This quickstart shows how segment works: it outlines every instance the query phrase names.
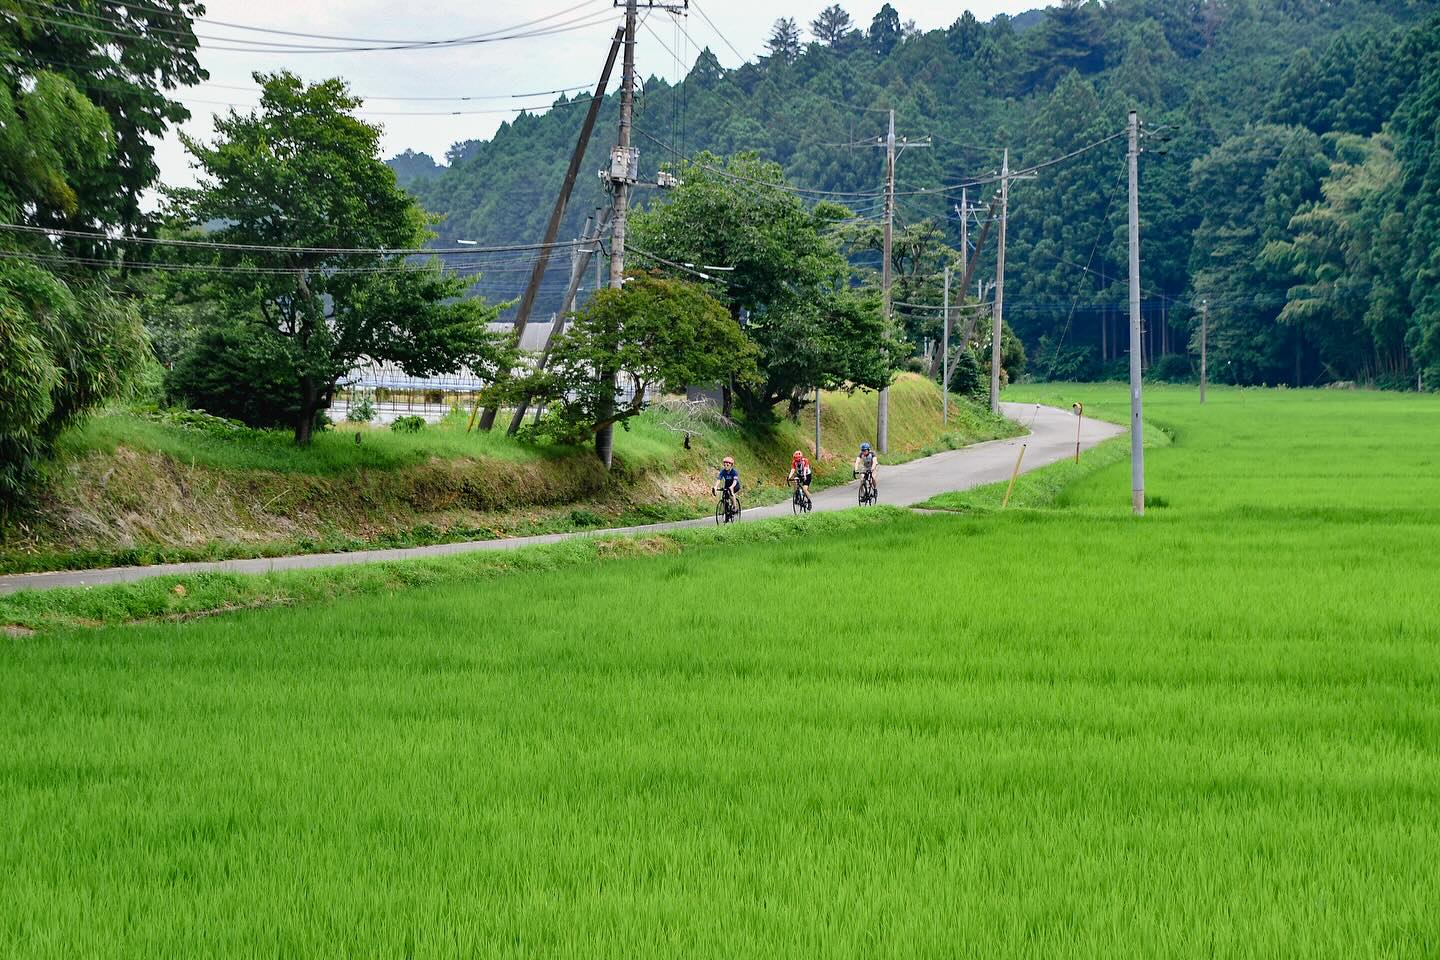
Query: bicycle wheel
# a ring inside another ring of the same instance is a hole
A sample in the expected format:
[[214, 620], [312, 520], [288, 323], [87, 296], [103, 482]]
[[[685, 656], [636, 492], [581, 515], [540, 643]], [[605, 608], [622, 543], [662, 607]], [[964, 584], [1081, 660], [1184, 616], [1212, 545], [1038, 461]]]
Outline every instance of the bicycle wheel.
[[722, 497], [716, 499], [715, 521], [718, 526], [728, 521], [726, 520], [725, 499]]
[[804, 506], [802, 496], [802, 492], [797, 488], [792, 497], [792, 512], [797, 515], [804, 513]]
[[803, 506], [803, 512], [807, 514], [813, 510], [813, 500], [807, 493], [804, 497]]

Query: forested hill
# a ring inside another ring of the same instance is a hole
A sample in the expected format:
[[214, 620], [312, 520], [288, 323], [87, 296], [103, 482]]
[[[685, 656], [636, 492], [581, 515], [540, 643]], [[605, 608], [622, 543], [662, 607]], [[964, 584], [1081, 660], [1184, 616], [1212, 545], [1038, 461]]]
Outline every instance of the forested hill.
[[[650, 78], [637, 102], [635, 126], [645, 179], [681, 155], [751, 151], [782, 164], [793, 186], [846, 198], [859, 216], [875, 217], [884, 153], [863, 142], [884, 134], [886, 107], [896, 108], [898, 134], [933, 146], [904, 152], [898, 164], [898, 218], [920, 245], [896, 253], [906, 302], [939, 302], [932, 274], [944, 251], [923, 237], [928, 217], [958, 249], [957, 192], [942, 187], [995, 171], [1006, 145], [1017, 169], [1060, 157], [1122, 130], [1128, 108], [1138, 108], [1148, 131], [1141, 171], [1147, 349], [1163, 370], [1187, 371], [1201, 300], [1208, 301], [1212, 374], [1223, 381], [1306, 384], [1349, 379], [1412, 386], [1426, 367], [1440, 374], [1440, 157], [1434, 140], [1440, 100], [1440, 27], [1434, 2], [1393, 0], [1070, 0], [1044, 11], [982, 23], [967, 12], [946, 29], [919, 32], [889, 5], [870, 24], [849, 24], [835, 7], [808, 26], [778, 22], [765, 56], [725, 71], [708, 48], [726, 43], [700, 17], [689, 17], [678, 49], [673, 24], [655, 18], [641, 35], [642, 71], [703, 48], [683, 85]], [[1126, 266], [1123, 137], [1050, 167], [1013, 187], [1006, 312], [1040, 377], [1097, 377], [1121, 365]], [[413, 152], [396, 159], [396, 171], [430, 209], [445, 215], [441, 241], [530, 242], [538, 240], [578, 130], [583, 106], [562, 99], [544, 116], [522, 115], [489, 140], [455, 143], [442, 167]], [[598, 177], [613, 139], [619, 104], [612, 94], [589, 150], [564, 233], [568, 237], [604, 198]], [[516, 296], [526, 274], [496, 272], [480, 280], [479, 292], [498, 300]], [[906, 319], [917, 344], [934, 325], [922, 315]], [[562, 270], [556, 268], [540, 309], [551, 309]], [[993, 234], [983, 272], [993, 266]]]

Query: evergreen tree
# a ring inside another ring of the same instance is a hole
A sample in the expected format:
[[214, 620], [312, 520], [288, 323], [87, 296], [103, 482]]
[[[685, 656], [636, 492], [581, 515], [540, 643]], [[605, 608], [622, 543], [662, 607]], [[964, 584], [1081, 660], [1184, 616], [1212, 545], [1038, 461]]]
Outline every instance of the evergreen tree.
[[811, 33], [818, 41], [834, 48], [839, 47], [853, 27], [853, 22], [849, 14], [838, 4], [833, 4], [820, 12], [810, 24]]
[[794, 18], [779, 18], [774, 22], [770, 36], [766, 44], [771, 56], [774, 60], [787, 65], [793, 63], [800, 55], [800, 31]]
[[889, 55], [901, 39], [902, 29], [899, 13], [887, 2], [881, 8], [872, 20], [867, 36], [871, 50], [879, 57], [883, 58]]
[[972, 12], [967, 9], [947, 30], [947, 45], [954, 56], [962, 60], [973, 60], [978, 53], [984, 38], [984, 28]]

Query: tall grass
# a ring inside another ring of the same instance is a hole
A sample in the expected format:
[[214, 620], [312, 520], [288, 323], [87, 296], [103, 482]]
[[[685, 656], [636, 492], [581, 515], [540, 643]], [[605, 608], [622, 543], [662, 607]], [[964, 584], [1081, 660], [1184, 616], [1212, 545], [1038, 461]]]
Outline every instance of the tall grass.
[[[1140, 523], [1128, 516], [1128, 472], [1120, 462], [1078, 481], [1065, 509], [928, 517], [814, 532], [789, 520], [780, 539], [715, 536], [712, 546], [643, 541], [616, 548], [632, 556], [182, 624], [41, 633], [0, 645], [0, 939], [18, 955], [949, 957], [1436, 956], [1440, 943], [1440, 659], [1436, 399], [1223, 391], [1199, 413], [1184, 392], [1151, 391], [1149, 408], [1176, 443], [1150, 452], [1152, 493], [1169, 501]], [[1099, 409], [1116, 401], [1105, 388], [1065, 389]]]

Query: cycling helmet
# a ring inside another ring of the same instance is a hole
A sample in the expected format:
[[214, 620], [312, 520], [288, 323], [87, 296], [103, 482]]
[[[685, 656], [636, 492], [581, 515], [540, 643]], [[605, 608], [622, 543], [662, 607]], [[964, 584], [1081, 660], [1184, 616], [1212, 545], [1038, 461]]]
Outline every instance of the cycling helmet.
[[727, 456], [723, 459], [722, 464], [728, 466], [733, 466], [735, 462], [733, 457]]
[[871, 445], [867, 442], [861, 443], [860, 450], [863, 452], [867, 452], [871, 450]]
[[795, 450], [792, 456], [792, 460], [796, 461], [800, 460], [804, 458], [804, 453], [800, 450]]

